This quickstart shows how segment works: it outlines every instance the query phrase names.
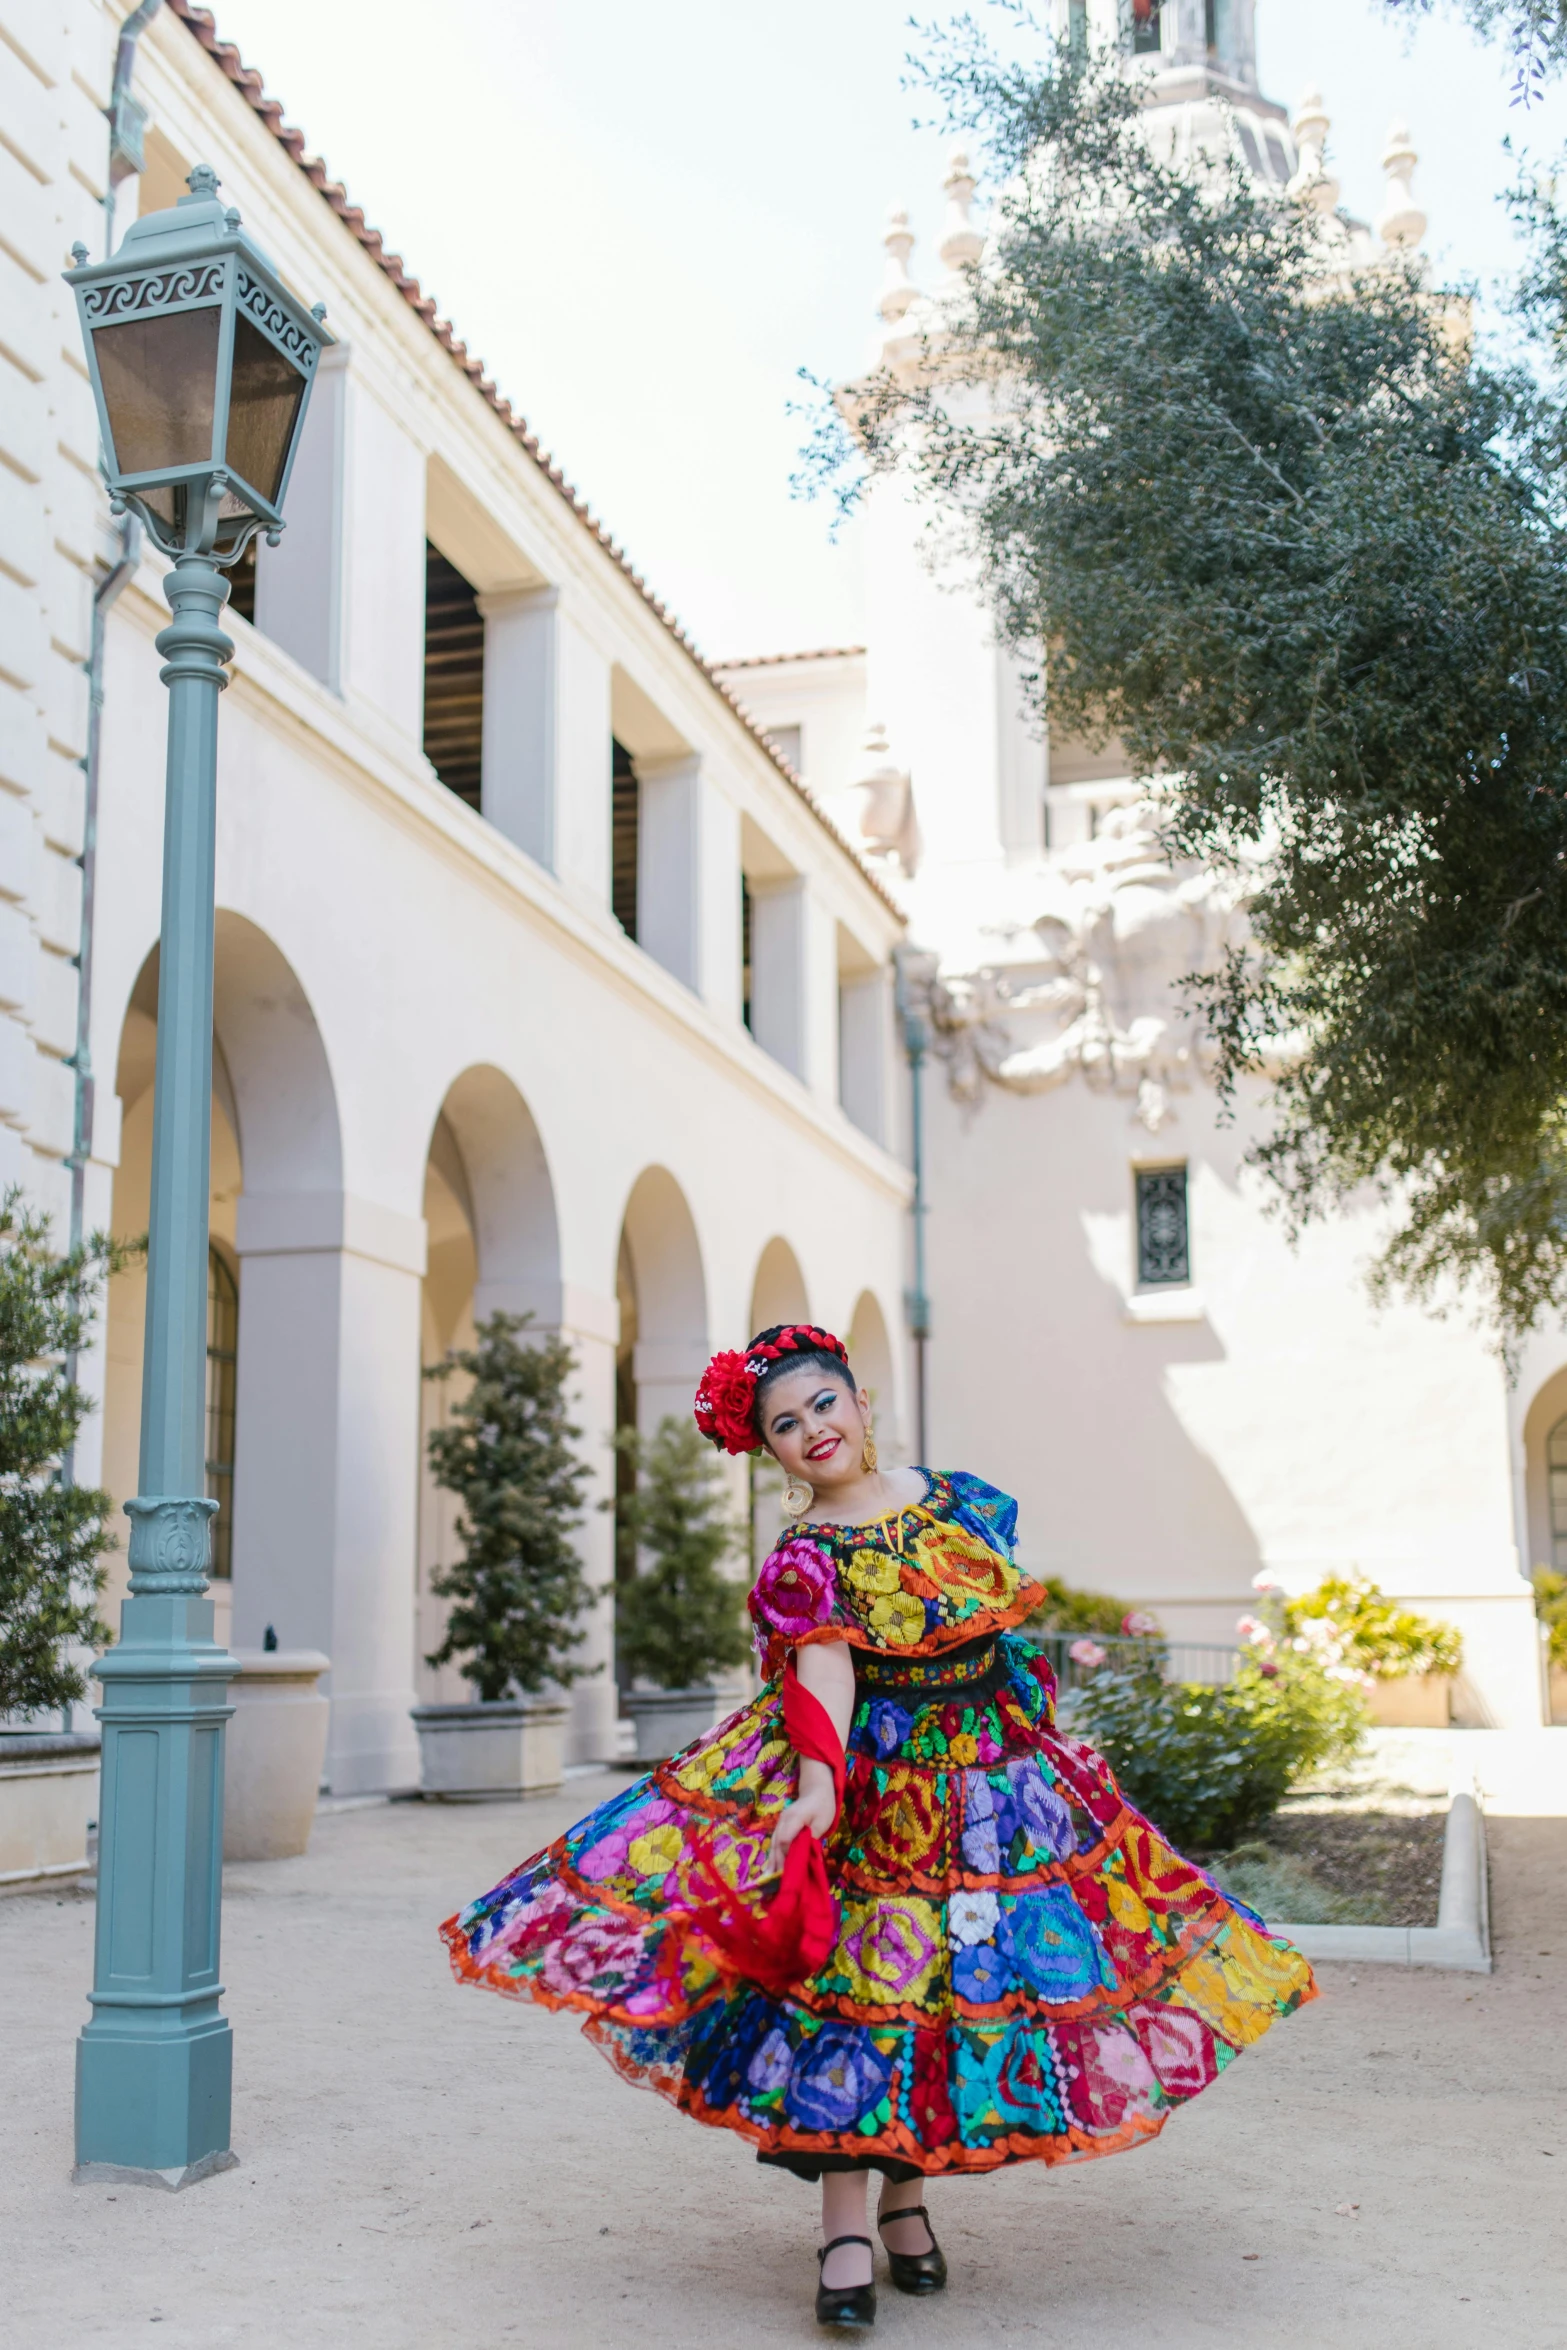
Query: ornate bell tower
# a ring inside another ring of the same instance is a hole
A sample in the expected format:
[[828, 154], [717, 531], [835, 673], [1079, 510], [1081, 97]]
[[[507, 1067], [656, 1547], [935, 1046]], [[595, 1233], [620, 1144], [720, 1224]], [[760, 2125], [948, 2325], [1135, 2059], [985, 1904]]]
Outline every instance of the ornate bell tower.
[[1232, 97], [1257, 94], [1254, 28], [1255, 0], [1056, 0], [1056, 36], [1081, 48], [1112, 45], [1129, 59], [1160, 73], [1177, 72], [1206, 76], [1206, 84]]

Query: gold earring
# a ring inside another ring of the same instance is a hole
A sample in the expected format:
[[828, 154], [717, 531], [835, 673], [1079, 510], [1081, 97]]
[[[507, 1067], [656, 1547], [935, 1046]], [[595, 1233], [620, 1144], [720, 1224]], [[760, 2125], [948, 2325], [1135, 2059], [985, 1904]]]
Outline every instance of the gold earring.
[[868, 1474], [876, 1472], [878, 1465], [878, 1453], [874, 1438], [873, 1426], [868, 1423], [862, 1446], [862, 1469]]
[[786, 1483], [781, 1504], [784, 1514], [791, 1519], [798, 1519], [810, 1508], [815, 1498], [813, 1486], [803, 1477], [791, 1476]]

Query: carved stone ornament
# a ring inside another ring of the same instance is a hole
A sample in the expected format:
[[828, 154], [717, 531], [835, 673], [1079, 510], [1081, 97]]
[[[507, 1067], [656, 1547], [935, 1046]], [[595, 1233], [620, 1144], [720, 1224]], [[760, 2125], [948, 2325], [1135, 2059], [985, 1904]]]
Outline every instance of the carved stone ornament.
[[138, 1595], [156, 1593], [202, 1593], [207, 1588], [211, 1549], [211, 1521], [219, 1506], [218, 1501], [203, 1497], [136, 1497], [123, 1505], [132, 1522], [129, 1553], [132, 1592]]
[[996, 930], [1002, 949], [995, 960], [967, 973], [928, 967], [924, 985], [936, 1048], [946, 1063], [956, 1097], [977, 1104], [988, 1083], [1020, 1095], [1046, 1092], [1078, 1076], [1093, 1090], [1128, 1097], [1135, 1121], [1155, 1134], [1175, 1115], [1172, 1097], [1213, 1076], [1217, 1049], [1177, 987], [1183, 976], [1217, 970], [1226, 952], [1246, 939], [1244, 879], [1195, 864], [1173, 865], [1160, 844], [1153, 806], [1145, 801], [1105, 811], [1098, 837], [1049, 861], [1028, 883], [1038, 911]]

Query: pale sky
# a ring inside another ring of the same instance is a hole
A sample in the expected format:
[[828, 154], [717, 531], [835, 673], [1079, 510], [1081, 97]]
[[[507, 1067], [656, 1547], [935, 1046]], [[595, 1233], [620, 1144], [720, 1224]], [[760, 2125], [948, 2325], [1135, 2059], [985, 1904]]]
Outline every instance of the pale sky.
[[[834, 377], [858, 367], [869, 345], [887, 205], [906, 202], [918, 240], [910, 268], [917, 282], [934, 275], [947, 139], [911, 125], [919, 100], [900, 85], [910, 36], [908, 0], [663, 0], [212, 0], [219, 26], [417, 276], [705, 651], [716, 657], [859, 640], [863, 621], [854, 531], [830, 545], [826, 507], [793, 502], [787, 484], [804, 426], [787, 412], [799, 366]], [[1350, 208], [1373, 218], [1381, 204], [1380, 154], [1390, 117], [1405, 115], [1421, 157], [1415, 191], [1431, 217], [1426, 246], [1443, 266], [1490, 280], [1509, 266], [1509, 233], [1497, 197], [1512, 175], [1505, 136], [1543, 156], [1567, 142], [1567, 91], [1526, 115], [1508, 107], [1509, 61], [1442, 19], [1395, 31], [1370, 0], [1258, 0], [1258, 47], [1263, 90], [1292, 108], [1308, 80], [1321, 85], [1333, 123], [1328, 152]]]

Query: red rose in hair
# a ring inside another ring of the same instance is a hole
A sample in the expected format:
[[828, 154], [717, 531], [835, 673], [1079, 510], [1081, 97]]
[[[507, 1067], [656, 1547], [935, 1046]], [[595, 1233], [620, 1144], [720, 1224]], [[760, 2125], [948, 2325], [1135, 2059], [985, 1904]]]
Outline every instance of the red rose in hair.
[[747, 1357], [736, 1351], [720, 1351], [713, 1356], [698, 1387], [693, 1409], [698, 1430], [721, 1450], [731, 1454], [751, 1453], [758, 1445], [753, 1416], [756, 1390], [755, 1377], [747, 1368]]

